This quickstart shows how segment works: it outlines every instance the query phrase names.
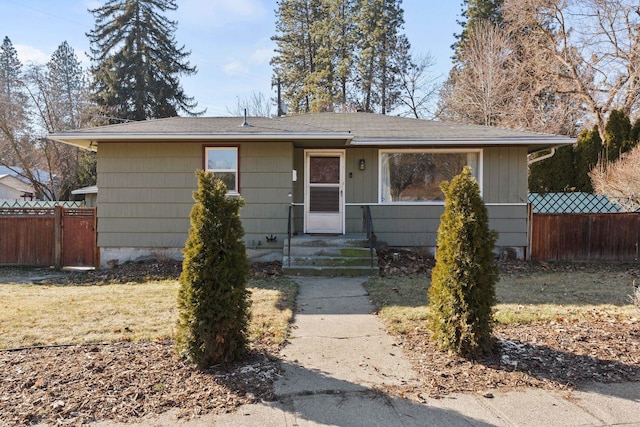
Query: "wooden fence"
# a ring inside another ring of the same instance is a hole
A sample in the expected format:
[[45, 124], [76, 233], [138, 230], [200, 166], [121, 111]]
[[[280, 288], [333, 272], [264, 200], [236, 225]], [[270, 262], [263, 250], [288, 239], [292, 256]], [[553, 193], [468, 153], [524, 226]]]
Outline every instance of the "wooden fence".
[[570, 214], [536, 214], [531, 214], [531, 258], [535, 260], [580, 261], [637, 261], [639, 257], [640, 231], [640, 213]]
[[58, 268], [65, 266], [89, 266], [94, 267], [98, 265], [96, 208], [65, 208], [60, 205], [53, 208], [0, 208], [0, 265], [27, 266], [54, 266]]

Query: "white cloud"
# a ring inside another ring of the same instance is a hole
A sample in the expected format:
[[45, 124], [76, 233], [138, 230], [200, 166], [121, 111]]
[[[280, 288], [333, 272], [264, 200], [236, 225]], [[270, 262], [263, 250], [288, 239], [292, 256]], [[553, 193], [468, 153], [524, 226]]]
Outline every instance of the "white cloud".
[[259, 48], [250, 53], [249, 58], [250, 63], [259, 65], [264, 64], [268, 64], [275, 53], [273, 48], [272, 47], [268, 48]]
[[26, 65], [30, 63], [45, 64], [50, 60], [51, 55], [46, 53], [39, 49], [32, 46], [16, 44], [14, 47], [18, 53], [18, 57], [22, 64]]
[[246, 74], [249, 72], [249, 68], [239, 60], [232, 58], [224, 66], [223, 64], [222, 70], [228, 75], [232, 76]]

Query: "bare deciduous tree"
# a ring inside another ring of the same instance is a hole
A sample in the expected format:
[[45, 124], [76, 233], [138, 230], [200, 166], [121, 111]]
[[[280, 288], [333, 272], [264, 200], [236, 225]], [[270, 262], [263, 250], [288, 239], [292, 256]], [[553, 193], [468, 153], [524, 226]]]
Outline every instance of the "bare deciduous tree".
[[272, 117], [273, 106], [262, 92], [253, 92], [250, 97], [242, 99], [238, 98], [235, 108], [231, 108], [227, 107], [227, 112], [233, 116], [242, 117], [245, 113], [250, 116], [257, 117]]
[[478, 24], [466, 42], [464, 50], [460, 51], [458, 57], [459, 63], [457, 68], [452, 71], [448, 81], [441, 92], [440, 115], [449, 120], [486, 125], [498, 125], [508, 110], [506, 106], [510, 104], [520, 77], [514, 72], [515, 68], [511, 63], [513, 49], [506, 33], [498, 27], [483, 22]]
[[640, 144], [630, 151], [624, 154], [615, 162], [609, 164], [601, 161], [589, 174], [591, 178], [594, 191], [598, 194], [606, 195], [610, 200], [620, 205], [625, 211], [632, 212], [637, 212], [640, 208]]
[[430, 113], [431, 104], [437, 94], [440, 87], [437, 82], [438, 77], [433, 75], [431, 69], [436, 64], [432, 54], [428, 53], [423, 55], [412, 55], [412, 63], [407, 67], [401, 67], [401, 71], [398, 76], [400, 85], [400, 91], [397, 99], [398, 107], [401, 111], [401, 115], [409, 116], [417, 118], [426, 118]]
[[586, 109], [598, 126], [603, 140], [607, 114], [614, 109], [620, 109], [630, 116], [636, 108], [640, 95], [640, 17], [637, 0], [506, 0], [502, 6], [503, 18], [506, 28], [522, 47], [521, 51], [535, 54], [523, 58], [527, 67], [538, 75], [537, 81], [549, 83], [556, 95], [572, 97]]

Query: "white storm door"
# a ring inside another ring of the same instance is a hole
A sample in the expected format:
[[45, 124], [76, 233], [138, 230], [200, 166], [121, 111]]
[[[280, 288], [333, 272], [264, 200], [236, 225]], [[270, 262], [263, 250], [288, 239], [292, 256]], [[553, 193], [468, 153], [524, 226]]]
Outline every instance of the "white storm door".
[[305, 233], [343, 234], [344, 230], [344, 151], [310, 151], [305, 151]]

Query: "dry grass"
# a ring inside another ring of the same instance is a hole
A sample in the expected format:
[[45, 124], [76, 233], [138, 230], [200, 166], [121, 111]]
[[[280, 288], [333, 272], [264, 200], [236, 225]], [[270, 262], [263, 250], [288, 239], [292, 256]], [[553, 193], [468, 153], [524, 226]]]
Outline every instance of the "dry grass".
[[[176, 305], [178, 286], [176, 281], [111, 284], [91, 286], [31, 284], [0, 284], [0, 349], [45, 345], [132, 340], [153, 340], [167, 338], [172, 336], [177, 314]], [[294, 283], [282, 278], [266, 280], [251, 280], [248, 284], [252, 300], [252, 323], [250, 327], [250, 340], [278, 344], [285, 340], [295, 298], [296, 287]]]
[[250, 286], [252, 306], [252, 317], [249, 329], [249, 336], [252, 341], [260, 341], [265, 344], [282, 345], [287, 338], [290, 324], [293, 314], [297, 292], [297, 284], [283, 277], [278, 278], [258, 279], [251, 280]]
[[[498, 304], [495, 308], [495, 318], [498, 323], [507, 324], [525, 324], [536, 321], [549, 321], [561, 319], [577, 320], [593, 318], [602, 319], [629, 319], [640, 315], [639, 309], [630, 303], [629, 296], [633, 291], [633, 278], [626, 272], [596, 271], [598, 272], [569, 272], [510, 274], [502, 275], [496, 289]], [[430, 275], [376, 277], [367, 282], [366, 286], [382, 316], [387, 322], [392, 333], [401, 334], [411, 331], [424, 329], [428, 310], [428, 302], [427, 293], [430, 282]]]

